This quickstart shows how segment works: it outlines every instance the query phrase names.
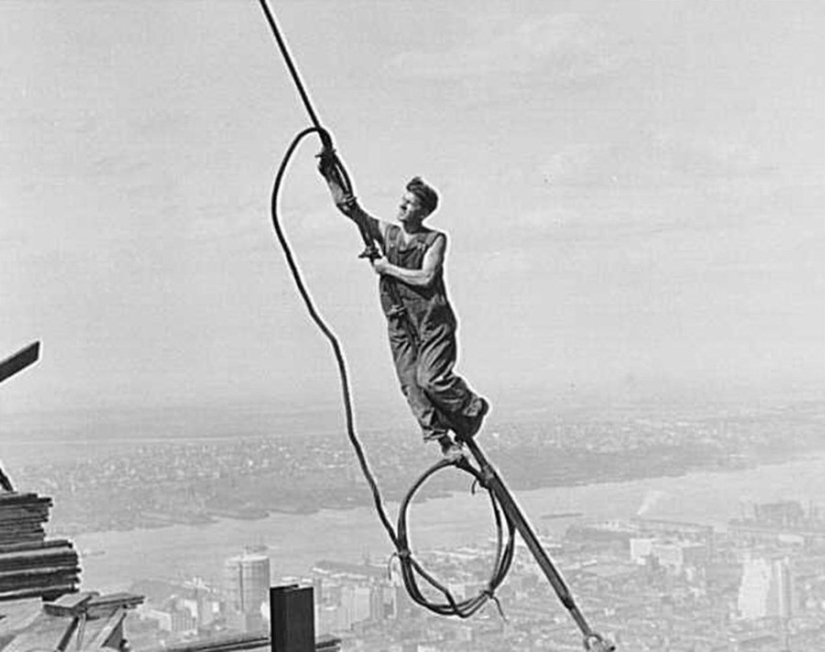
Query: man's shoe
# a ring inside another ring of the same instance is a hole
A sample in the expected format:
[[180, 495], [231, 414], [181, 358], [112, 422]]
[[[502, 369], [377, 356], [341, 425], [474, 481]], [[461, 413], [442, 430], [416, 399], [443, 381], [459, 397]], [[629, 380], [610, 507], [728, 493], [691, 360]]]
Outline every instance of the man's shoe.
[[475, 414], [467, 418], [466, 427], [461, 433], [457, 433], [456, 438], [460, 441], [465, 441], [473, 438], [480, 430], [485, 417], [489, 410], [489, 403], [483, 398], [478, 396], [478, 407]]
[[454, 446], [454, 442], [452, 438], [446, 433], [439, 435], [437, 439], [443, 453], [453, 446]]
[[449, 462], [455, 463], [465, 457], [465, 452], [459, 443], [451, 441], [448, 445], [442, 445], [442, 454], [444, 459]]
[[444, 458], [449, 461], [455, 461], [464, 455], [463, 451], [460, 445], [454, 441], [449, 435], [445, 433], [437, 438], [437, 440], [441, 448], [441, 451]]

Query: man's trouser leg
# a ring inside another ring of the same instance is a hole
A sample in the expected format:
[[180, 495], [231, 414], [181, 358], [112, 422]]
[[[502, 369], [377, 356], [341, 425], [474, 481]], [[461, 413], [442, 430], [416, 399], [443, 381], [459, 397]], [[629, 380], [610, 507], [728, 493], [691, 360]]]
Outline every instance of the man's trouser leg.
[[418, 355], [418, 364], [416, 376], [416, 384], [423, 392], [429, 400], [448, 421], [456, 432], [460, 432], [466, 419], [472, 416], [479, 407], [480, 397], [471, 390], [463, 379], [452, 371], [457, 360], [458, 350], [454, 327], [449, 324], [443, 324], [422, 334]]
[[413, 414], [420, 425], [425, 440], [437, 439], [446, 434], [449, 428], [419, 384], [417, 378], [419, 363], [416, 347], [398, 318], [389, 320], [388, 326], [389, 342], [398, 379], [403, 393]]

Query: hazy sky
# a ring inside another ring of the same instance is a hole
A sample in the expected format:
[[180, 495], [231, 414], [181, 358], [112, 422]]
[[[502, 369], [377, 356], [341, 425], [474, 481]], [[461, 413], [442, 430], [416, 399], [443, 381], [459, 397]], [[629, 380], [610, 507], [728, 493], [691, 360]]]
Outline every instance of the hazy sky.
[[[442, 191], [442, 205], [430, 224], [449, 232], [448, 282], [461, 323], [461, 372], [501, 410], [516, 405], [518, 392], [547, 396], [570, 387], [810, 387], [825, 382], [825, 8], [821, 0], [606, 0], [535, 1], [271, 0], [322, 121], [332, 131], [363, 205], [374, 214], [392, 218], [406, 179], [420, 174]], [[309, 123], [255, 0], [3, 0], [0, 4], [0, 355], [6, 356], [36, 338], [44, 343], [41, 363], [0, 387], [1, 409], [11, 412], [60, 408], [249, 402], [294, 408], [338, 399], [337, 379], [328, 346], [307, 319], [273, 236], [268, 210], [273, 173], [292, 135]], [[298, 151], [281, 202], [286, 228], [319, 307], [343, 341], [359, 401], [400, 404], [371, 269], [356, 257], [361, 245], [352, 225], [337, 214], [315, 169], [316, 141]]]

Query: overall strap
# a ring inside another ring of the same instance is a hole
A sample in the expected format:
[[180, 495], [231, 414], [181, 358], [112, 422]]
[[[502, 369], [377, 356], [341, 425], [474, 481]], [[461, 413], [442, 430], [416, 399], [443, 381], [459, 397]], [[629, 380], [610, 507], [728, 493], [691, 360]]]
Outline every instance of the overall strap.
[[432, 230], [425, 234], [425, 236], [422, 242], [425, 250], [429, 248], [435, 241], [438, 236], [441, 235], [441, 232]]
[[399, 238], [401, 229], [400, 227], [394, 224], [390, 224], [387, 228], [385, 237], [386, 237], [386, 254], [392, 249], [398, 249]]

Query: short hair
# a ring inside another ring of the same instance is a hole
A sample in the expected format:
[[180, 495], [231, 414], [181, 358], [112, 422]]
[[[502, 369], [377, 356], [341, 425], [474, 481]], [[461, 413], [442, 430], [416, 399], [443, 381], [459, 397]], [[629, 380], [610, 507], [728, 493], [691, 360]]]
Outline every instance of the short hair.
[[433, 188], [423, 181], [420, 177], [416, 176], [408, 182], [405, 189], [415, 195], [424, 211], [428, 215], [436, 210], [439, 201], [437, 192]]

